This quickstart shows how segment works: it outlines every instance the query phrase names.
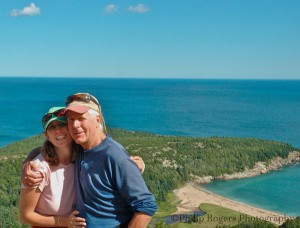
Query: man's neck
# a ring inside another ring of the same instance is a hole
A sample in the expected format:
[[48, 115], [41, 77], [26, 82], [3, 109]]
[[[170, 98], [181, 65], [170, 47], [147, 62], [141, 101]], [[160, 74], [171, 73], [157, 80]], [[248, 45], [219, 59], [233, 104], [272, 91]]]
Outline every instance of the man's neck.
[[89, 150], [101, 144], [104, 139], [105, 141], [106, 136], [102, 131], [99, 136], [98, 134], [96, 138], [95, 136], [93, 141], [92, 139], [91, 141], [86, 143], [86, 144], [81, 145], [84, 149], [85, 150]]

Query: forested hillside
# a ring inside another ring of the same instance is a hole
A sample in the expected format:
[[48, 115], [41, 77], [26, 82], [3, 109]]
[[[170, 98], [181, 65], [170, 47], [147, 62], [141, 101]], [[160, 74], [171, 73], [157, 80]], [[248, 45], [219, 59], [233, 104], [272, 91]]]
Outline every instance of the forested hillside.
[[[191, 180], [191, 174], [194, 176], [218, 176], [225, 173], [229, 174], [242, 171], [246, 168], [251, 168], [259, 161], [268, 161], [273, 158], [279, 156], [284, 158], [288, 156], [289, 152], [297, 150], [290, 145], [284, 143], [258, 139], [236, 138], [222, 138], [218, 137], [206, 138], [179, 137], [171, 136], [163, 136], [139, 132], [132, 132], [115, 129], [109, 129], [109, 134], [118, 141], [125, 146], [131, 155], [138, 155], [142, 157], [146, 164], [146, 170], [143, 175], [150, 189], [155, 195], [158, 201], [165, 201], [166, 193], [181, 186], [186, 182]], [[21, 163], [31, 149], [42, 144], [44, 140], [44, 135], [39, 135], [34, 137], [0, 148], [0, 227], [20, 227], [22, 226], [18, 219], [18, 205], [20, 190]]]

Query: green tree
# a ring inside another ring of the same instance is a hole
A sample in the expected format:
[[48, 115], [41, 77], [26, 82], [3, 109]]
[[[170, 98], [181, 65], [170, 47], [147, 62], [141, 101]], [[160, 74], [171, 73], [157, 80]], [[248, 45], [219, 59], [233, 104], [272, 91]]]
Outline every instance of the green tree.
[[299, 216], [294, 219], [289, 219], [280, 226], [280, 228], [299, 228], [300, 226], [300, 216]]

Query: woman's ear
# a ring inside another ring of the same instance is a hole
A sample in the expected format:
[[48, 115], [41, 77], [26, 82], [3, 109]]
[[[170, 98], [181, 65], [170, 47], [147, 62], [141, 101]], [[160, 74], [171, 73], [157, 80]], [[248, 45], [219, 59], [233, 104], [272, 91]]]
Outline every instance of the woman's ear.
[[46, 138], [49, 139], [49, 136], [47, 132], [44, 133]]

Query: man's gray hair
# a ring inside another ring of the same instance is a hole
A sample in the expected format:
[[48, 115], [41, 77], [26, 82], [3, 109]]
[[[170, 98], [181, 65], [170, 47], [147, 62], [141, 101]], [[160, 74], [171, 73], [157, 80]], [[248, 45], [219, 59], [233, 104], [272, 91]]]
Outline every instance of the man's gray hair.
[[[89, 108], [88, 113], [96, 117], [99, 116], [101, 117], [102, 116], [98, 113], [100, 112], [95, 111], [97, 110], [90, 109]], [[101, 121], [100, 126], [100, 127], [103, 132], [103, 124]], [[102, 122], [102, 117], [101, 120]]]
[[88, 112], [89, 113], [92, 115], [96, 116], [100, 116], [99, 112], [95, 111], [97, 110], [89, 109]]

